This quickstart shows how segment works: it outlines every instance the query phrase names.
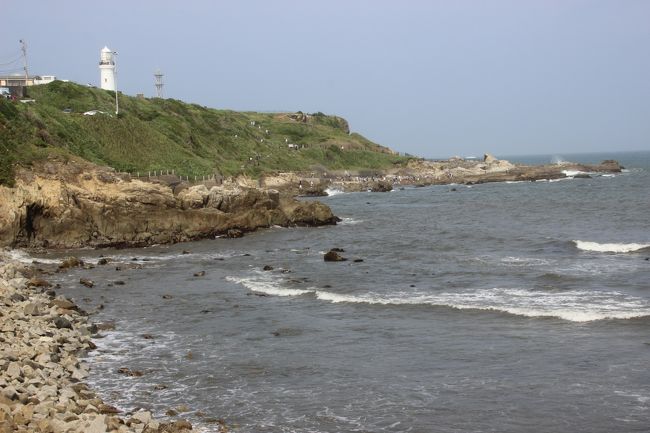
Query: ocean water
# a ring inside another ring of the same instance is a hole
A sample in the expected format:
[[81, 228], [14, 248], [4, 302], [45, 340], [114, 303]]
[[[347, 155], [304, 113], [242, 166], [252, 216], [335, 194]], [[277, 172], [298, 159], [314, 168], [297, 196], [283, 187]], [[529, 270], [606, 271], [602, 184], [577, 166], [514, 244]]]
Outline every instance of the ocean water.
[[[113, 321], [116, 328], [96, 340], [99, 349], [88, 356], [93, 369], [89, 379], [110, 402], [123, 409], [148, 408], [161, 417], [168, 409], [186, 405], [190, 411], [182, 414], [208, 431], [219, 431], [219, 417], [235, 432], [649, 432], [650, 426], [650, 152], [592, 156], [597, 159], [617, 158], [628, 168], [620, 175], [546, 182], [435, 186], [390, 192], [337, 194], [323, 199], [343, 221], [334, 227], [263, 230], [239, 239], [219, 239], [142, 249], [75, 252], [91, 263], [104, 254], [111, 264], [55, 276], [61, 292], [75, 298], [99, 322]], [[347, 262], [326, 263], [321, 256], [333, 247], [343, 248]], [[120, 366], [143, 372], [141, 377], [127, 377], [116, 372]], [[77, 284], [81, 276], [97, 283], [92, 289]], [[41, 260], [58, 260], [56, 254]]]

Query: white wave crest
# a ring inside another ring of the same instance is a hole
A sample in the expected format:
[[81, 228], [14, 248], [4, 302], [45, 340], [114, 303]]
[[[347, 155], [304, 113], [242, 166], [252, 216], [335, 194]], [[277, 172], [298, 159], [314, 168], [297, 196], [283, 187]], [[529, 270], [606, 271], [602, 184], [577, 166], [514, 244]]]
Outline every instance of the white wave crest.
[[610, 319], [627, 319], [650, 316], [650, 303], [644, 299], [612, 291], [596, 291], [572, 290], [561, 292], [547, 292], [527, 289], [509, 288], [499, 288], [481, 289], [457, 292], [425, 293], [419, 292], [396, 292], [388, 295], [369, 292], [361, 295], [343, 294], [311, 288], [305, 289], [295, 289], [282, 287], [282, 280], [260, 276], [245, 278], [227, 277], [229, 281], [241, 284], [253, 291], [276, 296], [297, 296], [310, 295], [319, 300], [334, 303], [346, 303], [376, 305], [420, 305], [443, 306], [461, 310], [482, 310], [495, 311], [533, 318], [554, 317], [573, 322], [585, 322]]
[[361, 223], [365, 222], [362, 220], [356, 220], [352, 218], [348, 217], [343, 217], [341, 222], [337, 223], [340, 225], [353, 225]]
[[332, 187], [325, 189], [325, 193], [329, 196], [332, 196], [342, 194], [345, 192], [341, 190], [336, 188], [330, 188]]
[[585, 251], [600, 252], [623, 253], [638, 251], [646, 248], [650, 248], [650, 243], [643, 244], [639, 243], [601, 243], [577, 240], [572, 240], [578, 249]]
[[279, 282], [275, 280], [258, 277], [246, 278], [240, 278], [228, 276], [226, 280], [243, 285], [252, 291], [277, 296], [298, 296], [313, 293], [313, 290], [305, 290], [299, 289], [283, 288]]
[[563, 170], [562, 173], [566, 175], [568, 177], [573, 177], [580, 174], [585, 174], [587, 173], [582, 171], [576, 170]]
[[9, 260], [18, 262], [26, 264], [32, 264], [33, 262], [37, 262], [45, 264], [60, 264], [62, 259], [52, 259], [36, 257], [32, 257], [27, 253], [21, 250], [11, 250], [4, 252], [9, 259]]

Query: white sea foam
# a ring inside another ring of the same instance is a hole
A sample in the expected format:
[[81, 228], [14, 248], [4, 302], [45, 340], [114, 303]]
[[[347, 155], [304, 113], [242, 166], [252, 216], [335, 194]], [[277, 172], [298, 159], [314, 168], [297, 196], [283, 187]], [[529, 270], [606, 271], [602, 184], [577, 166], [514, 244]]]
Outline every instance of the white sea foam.
[[336, 188], [327, 188], [326, 190], [325, 188], [325, 192], [328, 196], [332, 196], [342, 194], [345, 192], [341, 190]]
[[265, 278], [261, 276], [248, 278], [239, 278], [229, 276], [225, 278], [229, 281], [244, 285], [246, 287], [252, 291], [277, 296], [297, 296], [314, 293], [314, 290], [309, 290], [285, 288], [282, 287], [278, 280], [270, 278]]
[[61, 263], [61, 259], [52, 259], [36, 257], [32, 257], [27, 253], [21, 250], [10, 250], [5, 253], [9, 258], [10, 260], [15, 261], [22, 263], [29, 264], [33, 263], [34, 261], [45, 264], [57, 264]]
[[650, 248], [650, 243], [640, 244], [642, 243], [601, 243], [577, 240], [572, 240], [578, 249], [585, 251], [619, 253], [627, 253], [637, 251], [648, 248]]
[[302, 289], [284, 288], [281, 280], [258, 275], [250, 278], [227, 277], [229, 281], [241, 284], [253, 291], [276, 296], [300, 296], [309, 295], [326, 302], [377, 305], [420, 305], [443, 306], [461, 310], [482, 310], [495, 311], [533, 318], [554, 317], [573, 322], [585, 322], [609, 319], [626, 319], [650, 316], [650, 303], [644, 299], [612, 291], [596, 291], [572, 290], [561, 292], [547, 292], [529, 289], [509, 288], [501, 288], [479, 289], [455, 292], [426, 293], [420, 292], [396, 292], [389, 295], [369, 292], [361, 295], [335, 293], [314, 288]]
[[337, 224], [344, 225], [352, 225], [359, 224], [365, 222], [362, 220], [358, 220], [348, 217], [343, 217], [341, 222], [340, 222]]
[[576, 170], [563, 170], [562, 173], [563, 173], [568, 177], [573, 177], [580, 174], [587, 174], [587, 173], [582, 171]]
[[501, 263], [508, 266], [543, 266], [548, 265], [552, 262], [547, 259], [509, 256], [510, 257], [505, 257], [500, 260]]

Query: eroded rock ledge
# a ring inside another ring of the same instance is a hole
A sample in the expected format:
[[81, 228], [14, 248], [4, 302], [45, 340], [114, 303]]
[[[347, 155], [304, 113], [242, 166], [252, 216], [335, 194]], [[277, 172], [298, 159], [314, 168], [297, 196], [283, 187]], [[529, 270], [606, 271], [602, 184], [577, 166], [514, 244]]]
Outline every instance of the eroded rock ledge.
[[203, 185], [192, 186], [177, 193], [168, 185], [128, 179], [117, 175], [112, 170], [81, 161], [70, 162], [51, 160], [29, 170], [19, 171], [15, 188], [0, 187], [0, 246], [66, 248], [84, 247], [137, 246], [186, 241], [221, 235], [237, 237], [246, 232], [275, 225], [288, 226], [336, 224], [337, 219], [326, 205], [318, 202], [302, 202], [269, 189], [252, 188], [232, 183], [207, 188]]

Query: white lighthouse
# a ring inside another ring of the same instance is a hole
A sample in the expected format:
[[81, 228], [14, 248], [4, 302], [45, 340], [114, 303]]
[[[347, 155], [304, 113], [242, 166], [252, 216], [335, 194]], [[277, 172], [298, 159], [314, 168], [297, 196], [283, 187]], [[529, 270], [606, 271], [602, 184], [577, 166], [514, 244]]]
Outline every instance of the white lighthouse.
[[116, 91], [116, 75], [115, 68], [114, 53], [109, 48], [105, 46], [101, 51], [100, 56], [99, 69], [100, 67], [100, 86], [102, 89]]

